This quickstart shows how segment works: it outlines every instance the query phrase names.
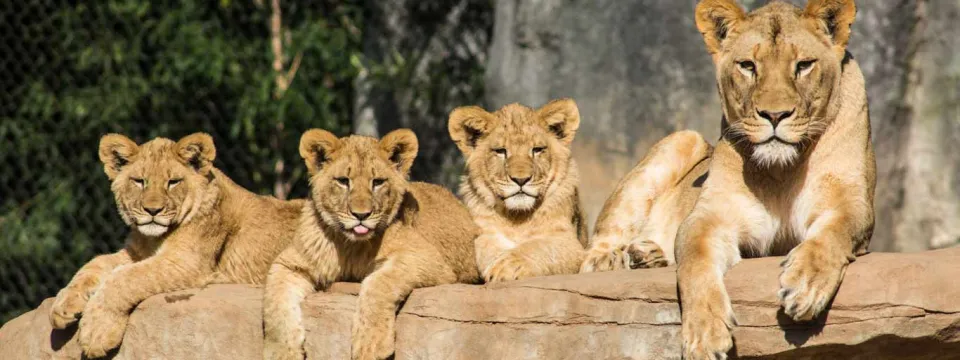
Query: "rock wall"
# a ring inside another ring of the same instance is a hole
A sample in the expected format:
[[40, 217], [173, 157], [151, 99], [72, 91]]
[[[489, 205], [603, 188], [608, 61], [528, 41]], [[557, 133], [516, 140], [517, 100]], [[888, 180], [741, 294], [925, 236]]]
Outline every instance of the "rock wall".
[[[415, 290], [398, 314], [396, 359], [679, 359], [679, 319], [674, 268], [653, 269], [537, 278], [491, 285], [451, 285]], [[960, 270], [960, 248], [912, 254], [872, 254], [861, 257], [850, 267], [829, 313], [809, 324], [797, 324], [782, 315], [776, 300], [780, 258], [746, 260], [732, 269], [725, 279], [740, 326], [733, 331], [738, 357], [772, 359], [960, 359]], [[240, 285], [218, 285], [207, 288], [154, 296], [141, 304], [132, 315], [124, 341], [114, 359], [260, 359], [262, 348], [260, 288]], [[350, 329], [358, 285], [337, 283], [329, 292], [310, 295], [304, 305], [307, 330], [306, 350], [309, 359], [349, 359]], [[52, 298], [36, 309], [0, 327], [0, 359], [76, 359], [80, 357], [74, 329], [51, 331], [47, 315]]]
[[[720, 113], [713, 68], [692, 18], [697, 0], [601, 0], [579, 1], [531, 0], [497, 0], [495, 8], [494, 31], [486, 73], [486, 100], [492, 109], [515, 101], [536, 107], [556, 97], [574, 97], [580, 106], [583, 122], [574, 145], [574, 156], [580, 165], [584, 200], [591, 225], [618, 180], [633, 166], [656, 140], [678, 129], [695, 129], [711, 140], [719, 138]], [[878, 218], [872, 249], [880, 251], [914, 251], [960, 244], [960, 153], [954, 146], [960, 139], [960, 35], [960, 3], [953, 1], [904, 0], [900, 1], [859, 1], [850, 48], [866, 75], [879, 171], [876, 206]], [[750, 9], [769, 2], [763, 0], [740, 1]], [[790, 0], [801, 6], [805, 0]]]

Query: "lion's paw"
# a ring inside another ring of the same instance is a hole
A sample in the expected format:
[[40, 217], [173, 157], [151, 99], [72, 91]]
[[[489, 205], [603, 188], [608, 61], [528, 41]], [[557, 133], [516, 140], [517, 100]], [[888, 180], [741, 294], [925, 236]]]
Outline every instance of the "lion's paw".
[[264, 341], [264, 360], [301, 360], [305, 359], [305, 353], [303, 350], [302, 346], [292, 347], [279, 342]]
[[[684, 360], [720, 360], [727, 359], [727, 353], [733, 346], [733, 340], [729, 329], [737, 323], [729, 304], [716, 303], [711, 305], [699, 304], [686, 311], [683, 315], [681, 331], [682, 335], [682, 352]], [[710, 309], [721, 309], [718, 314]]]
[[376, 360], [389, 358], [394, 352], [392, 337], [394, 334], [386, 329], [379, 329], [375, 326], [372, 328], [360, 329], [356, 329], [352, 338], [352, 360]]
[[535, 276], [528, 261], [518, 255], [511, 253], [506, 253], [494, 262], [484, 276], [484, 280], [488, 283], [516, 280]]
[[666, 267], [668, 262], [661, 247], [657, 244], [651, 241], [643, 241], [639, 243], [632, 243], [623, 250], [628, 254], [629, 266], [631, 269], [650, 268]]
[[825, 310], [839, 287], [845, 268], [849, 261], [843, 254], [832, 254], [830, 249], [811, 242], [804, 242], [793, 249], [782, 264], [783, 270], [779, 278], [780, 286], [778, 297], [784, 309], [784, 313], [796, 321], [811, 321]]
[[586, 258], [581, 267], [580, 273], [611, 271], [615, 270], [649, 268], [664, 267], [669, 264], [660, 246], [651, 241], [643, 241], [638, 243], [633, 243], [608, 247], [600, 246], [592, 248], [587, 254]]
[[128, 320], [128, 315], [104, 308], [95, 295], [87, 305], [80, 320], [79, 327], [79, 343], [85, 356], [96, 358], [105, 356], [111, 350], [116, 348], [121, 344]]
[[80, 317], [87, 302], [86, 296], [81, 292], [68, 287], [59, 291], [50, 310], [49, 318], [54, 329], [64, 329], [77, 321]]

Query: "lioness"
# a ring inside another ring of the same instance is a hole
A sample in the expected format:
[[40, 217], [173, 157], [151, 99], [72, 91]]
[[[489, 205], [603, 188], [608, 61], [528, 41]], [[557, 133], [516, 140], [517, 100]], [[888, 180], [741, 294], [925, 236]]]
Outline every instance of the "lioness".
[[[810, 0], [804, 10], [782, 2], [773, 2], [747, 15], [733, 0], [703, 0], [696, 8], [696, 22], [715, 64], [723, 113], [722, 137], [712, 153], [701, 137], [683, 131], [662, 141], [621, 184], [622, 197], [610, 199], [598, 225], [598, 231], [610, 235], [605, 248], [592, 251], [583, 268], [590, 270], [631, 267], [644, 263], [659, 245], [668, 250], [672, 237], [662, 235], [676, 232], [676, 255], [682, 314], [683, 357], [687, 359], [723, 359], [733, 344], [729, 329], [736, 323], [722, 275], [742, 258], [786, 254], [778, 294], [785, 314], [797, 321], [810, 320], [822, 313], [837, 290], [847, 265], [867, 249], [874, 222], [875, 164], [863, 77], [859, 66], [845, 50], [856, 11], [853, 0]], [[642, 230], [628, 229], [619, 238], [616, 231], [629, 225], [639, 226]]]
[[475, 221], [483, 231], [476, 241], [476, 261], [486, 282], [493, 282], [556, 274], [576, 273], [580, 265], [587, 239], [583, 217], [579, 204], [577, 167], [570, 154], [570, 146], [580, 122], [579, 112], [574, 100], [562, 99], [551, 102], [536, 110], [517, 104], [509, 104], [492, 114], [477, 106], [459, 107], [450, 114], [447, 129], [466, 159], [466, 172], [459, 189]]
[[402, 129], [391, 132], [379, 140], [361, 136], [338, 138], [327, 131], [315, 129], [307, 132], [301, 138], [300, 151], [310, 174], [311, 193], [303, 211], [293, 244], [278, 257], [270, 270], [264, 296], [265, 359], [303, 359], [304, 327], [302, 323], [300, 305], [305, 296], [336, 281], [362, 281], [357, 312], [353, 324], [352, 359], [382, 359], [394, 353], [394, 325], [397, 308], [413, 289], [456, 282], [476, 283], [480, 279], [474, 259], [473, 241], [479, 232], [466, 209], [453, 194], [439, 186], [406, 180], [418, 150], [418, 140], [411, 130]]
[[263, 283], [272, 260], [287, 246], [294, 230], [303, 201], [284, 201], [254, 194], [237, 185], [212, 165], [216, 152], [211, 136], [198, 132], [175, 142], [165, 138], [157, 138], [139, 146], [124, 135], [108, 134], [100, 140], [99, 157], [110, 180], [120, 215], [132, 230], [123, 249], [113, 254], [98, 256], [82, 267], [67, 286], [59, 292], [49, 315], [53, 328], [64, 329], [79, 317], [79, 342], [85, 356], [101, 357], [121, 343], [130, 312], [141, 301], [156, 294], [201, 286], [211, 281], [254, 284]]
[[876, 173], [864, 81], [859, 66], [845, 50], [856, 11], [854, 0], [810, 0], [804, 10], [783, 2], [774, 2], [746, 15], [733, 0], [705, 0], [696, 7], [696, 22], [715, 64], [724, 117], [723, 136], [712, 155], [708, 179], [692, 213], [681, 225], [677, 238], [678, 280], [681, 300], [683, 351], [686, 359], [723, 358], [733, 344], [729, 330], [736, 323], [722, 279], [723, 273], [743, 256], [788, 255], [783, 264], [778, 295], [786, 315], [797, 321], [811, 320], [823, 312], [837, 290], [847, 265], [867, 249], [874, 225], [873, 205]]

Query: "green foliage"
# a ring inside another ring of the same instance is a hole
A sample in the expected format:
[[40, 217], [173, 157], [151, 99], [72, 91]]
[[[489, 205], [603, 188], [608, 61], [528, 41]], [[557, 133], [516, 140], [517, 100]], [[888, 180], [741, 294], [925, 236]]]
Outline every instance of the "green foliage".
[[124, 133], [140, 143], [157, 136], [176, 138], [201, 130], [212, 134], [219, 150], [216, 164], [241, 185], [265, 195], [288, 187], [293, 197], [305, 194], [302, 165], [282, 162], [298, 159], [297, 146], [301, 132], [318, 126], [341, 134], [348, 131], [352, 105], [352, 82], [358, 70], [350, 61], [360, 54], [364, 12], [358, 1], [282, 1], [284, 74], [298, 57], [301, 61], [287, 91], [278, 93], [271, 49], [270, 1], [160, 1], [110, 0], [57, 4], [28, 1], [0, 7], [0, 33], [11, 34], [0, 57], [0, 127], [0, 239], [0, 323], [36, 306], [66, 283], [79, 266], [96, 254], [120, 248], [126, 229], [115, 212], [108, 182], [95, 155], [100, 135], [109, 132]]

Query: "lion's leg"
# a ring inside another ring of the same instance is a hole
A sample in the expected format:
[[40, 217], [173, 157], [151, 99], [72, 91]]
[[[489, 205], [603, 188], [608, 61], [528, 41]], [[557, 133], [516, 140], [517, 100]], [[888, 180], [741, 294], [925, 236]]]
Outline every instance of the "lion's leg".
[[57, 329], [63, 329], [77, 321], [89, 299], [100, 284], [104, 277], [117, 267], [134, 262], [125, 248], [115, 253], [98, 256], [83, 266], [75, 275], [67, 286], [58, 292], [54, 303], [50, 311], [49, 316], [52, 326]]
[[442, 258], [437, 254], [424, 254], [421, 250], [427, 247], [418, 247], [418, 256], [410, 256], [401, 254], [386, 261], [385, 265], [371, 274], [362, 282], [358, 302], [358, 308], [353, 325], [352, 348], [352, 360], [386, 359], [394, 353], [395, 327], [396, 313], [400, 304], [416, 288], [456, 282], [456, 277], [451, 269], [437, 261]]
[[809, 321], [821, 314], [826, 308], [838, 289], [848, 265], [855, 260], [858, 251], [866, 248], [873, 223], [872, 211], [865, 201], [859, 201], [855, 197], [859, 189], [846, 189], [832, 183], [832, 187], [824, 186], [820, 188], [834, 196], [822, 199], [807, 219], [806, 239], [791, 251], [783, 263], [778, 296], [787, 315], [797, 321]]
[[117, 268], [105, 277], [98, 289], [89, 300], [84, 309], [84, 314], [80, 319], [79, 342], [85, 355], [95, 357], [102, 357], [110, 350], [120, 345], [131, 310], [144, 299], [157, 294], [190, 288], [198, 287], [212, 269], [211, 255], [200, 255], [199, 250], [195, 251], [180, 248], [181, 251], [167, 251], [141, 261]]
[[629, 247], [632, 240], [640, 239], [638, 243], [651, 239], [640, 238], [646, 226], [656, 203], [663, 195], [674, 187], [698, 163], [709, 155], [711, 147], [698, 133], [691, 131], [680, 131], [666, 137], [653, 146], [641, 162], [622, 179], [617, 188], [607, 200], [598, 218], [593, 242], [580, 269], [581, 272], [607, 271], [630, 268], [634, 261], [630, 257], [630, 252], [637, 252], [638, 246]]
[[494, 282], [516, 280], [529, 277], [577, 273], [583, 260], [584, 250], [577, 239], [571, 234], [560, 234], [552, 235], [546, 234], [539, 238], [529, 240], [502, 254], [482, 275], [487, 282]]
[[301, 303], [308, 294], [315, 292], [317, 283], [306, 269], [307, 265], [295, 247], [288, 247], [275, 261], [269, 271], [266, 282], [263, 301], [264, 341], [264, 349], [263, 356], [265, 360], [293, 359], [298, 360], [304, 359], [304, 352], [303, 345], [305, 338], [305, 331], [302, 318]]
[[485, 279], [494, 263], [504, 254], [518, 245], [500, 233], [488, 232], [484, 232], [475, 239], [475, 253], [478, 269]]
[[677, 273], [681, 304], [682, 320], [681, 332], [684, 359], [725, 359], [733, 344], [730, 330], [736, 323], [731, 304], [723, 282], [723, 276], [728, 269], [740, 260], [738, 244], [742, 220], [739, 216], [723, 216], [710, 210], [717, 207], [699, 206], [683, 224], [678, 235], [678, 259], [679, 265]]

